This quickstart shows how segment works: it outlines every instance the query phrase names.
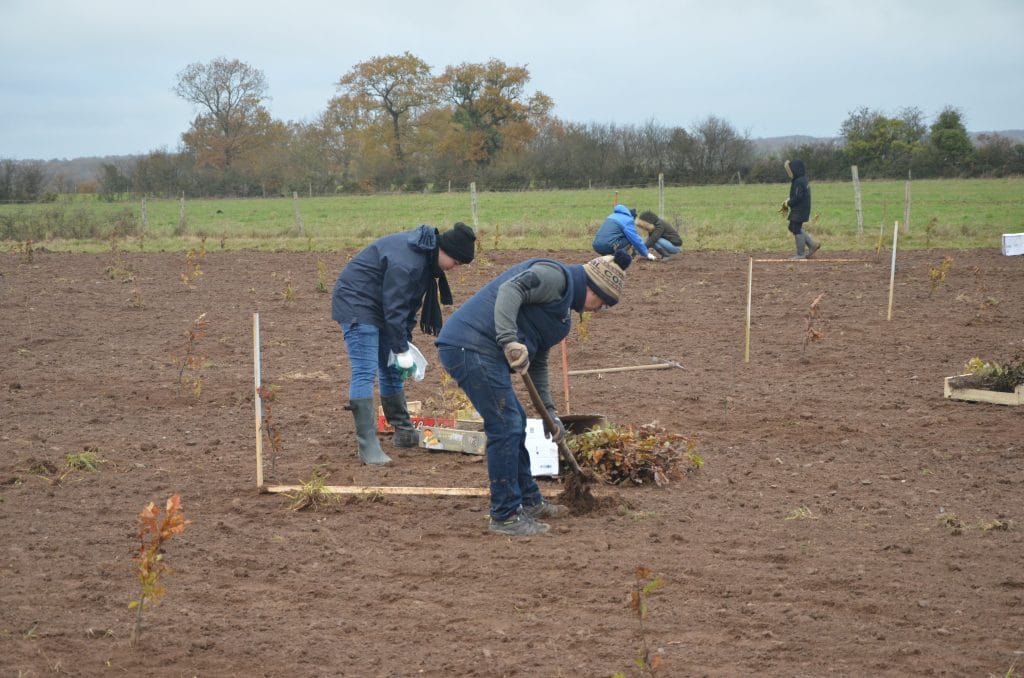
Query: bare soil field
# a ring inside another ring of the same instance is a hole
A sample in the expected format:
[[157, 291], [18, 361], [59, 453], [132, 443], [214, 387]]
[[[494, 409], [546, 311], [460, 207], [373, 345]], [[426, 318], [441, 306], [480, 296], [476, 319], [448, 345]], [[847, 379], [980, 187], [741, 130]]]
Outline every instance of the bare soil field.
[[[316, 291], [318, 258], [324, 260], [328, 290], [350, 254], [210, 252], [199, 261], [203, 275], [184, 285], [185, 254], [0, 255], [0, 676], [574, 676], [651, 675], [635, 663], [647, 651], [663, 676], [1005, 676], [1024, 667], [1024, 408], [944, 400], [941, 386], [973, 356], [1003, 361], [1024, 350], [1024, 259], [989, 250], [901, 252], [889, 321], [889, 255], [821, 251], [816, 261], [754, 264], [749, 362], [744, 362], [748, 254], [688, 251], [668, 262], [637, 262], [630, 268], [623, 303], [596, 315], [567, 341], [568, 370], [636, 366], [667, 359], [683, 367], [568, 376], [571, 413], [602, 414], [619, 427], [657, 422], [669, 431], [696, 437], [705, 468], [665, 487], [599, 486], [602, 509], [556, 521], [548, 535], [516, 540], [488, 534], [486, 497], [353, 495], [322, 511], [292, 511], [288, 497], [256, 490], [252, 313], [260, 313], [262, 381], [277, 388], [271, 416], [281, 435], [280, 451], [264, 443], [266, 483], [299, 484], [322, 468], [333, 484], [486, 488], [486, 469], [479, 456], [383, 446], [395, 463], [384, 469], [359, 465], [347, 399], [348, 373], [341, 332], [330, 318], [329, 295]], [[138, 514], [149, 501], [162, 505], [177, 493], [192, 524], [165, 547], [167, 596], [145, 612], [141, 641], [131, 648]], [[534, 255], [580, 264], [591, 256], [582, 251], [487, 253], [449, 277], [457, 304], [510, 264]], [[190, 324], [203, 312], [208, 326], [194, 348], [201, 393], [178, 392], [178, 368]], [[442, 388], [434, 345], [417, 331], [413, 338], [431, 363], [425, 381], [409, 383], [408, 398], [436, 408]], [[648, 568], [662, 585], [645, 595], [642, 620], [629, 606], [638, 566]], [[104, 461], [93, 471], [64, 471], [66, 456], [88, 450]], [[947, 256], [954, 260], [944, 280], [933, 285], [927, 273]], [[559, 355], [551, 378], [556, 404], [565, 404]], [[558, 493], [558, 480], [544, 480], [545, 492]]]

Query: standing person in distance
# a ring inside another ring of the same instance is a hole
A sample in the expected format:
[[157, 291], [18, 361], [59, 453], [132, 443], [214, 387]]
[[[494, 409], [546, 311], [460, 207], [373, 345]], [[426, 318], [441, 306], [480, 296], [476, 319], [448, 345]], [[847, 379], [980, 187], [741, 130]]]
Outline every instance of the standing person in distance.
[[789, 222], [788, 227], [790, 232], [794, 235], [796, 246], [796, 255], [789, 259], [794, 260], [810, 259], [820, 248], [820, 244], [807, 232], [803, 228], [803, 224], [810, 220], [811, 208], [811, 192], [804, 163], [801, 159], [785, 160], [784, 166], [786, 173], [791, 178], [789, 198], [781, 204], [780, 213], [788, 217]]
[[615, 251], [627, 249], [632, 246], [639, 255], [651, 260], [656, 260], [657, 256], [651, 253], [637, 231], [635, 223], [636, 210], [628, 208], [624, 205], [618, 203], [614, 208], [612, 213], [604, 220], [593, 239], [592, 246], [595, 252], [600, 255], [612, 255]]
[[[418, 434], [409, 417], [403, 382], [414, 371], [414, 358], [409, 346], [420, 308], [420, 328], [425, 334], [437, 336], [442, 327], [441, 303], [451, 305], [453, 301], [445, 272], [473, 261], [476, 235], [470, 227], [459, 221], [453, 228], [442, 233], [430, 225], [381, 237], [356, 254], [340, 273], [332, 294], [332, 317], [341, 326], [350, 363], [349, 407], [355, 419], [359, 459], [366, 465], [390, 464], [391, 458], [383, 452], [376, 434], [377, 418], [374, 403], [374, 386], [379, 375], [381, 405], [388, 422], [396, 429], [392, 441], [396, 447], [412, 447], [418, 445]], [[395, 357], [394, 364], [388, 365], [391, 352]]]
[[568, 509], [545, 500], [532, 474], [529, 453], [526, 447], [526, 414], [513, 388], [511, 372], [529, 374], [558, 431], [545, 431], [557, 444], [566, 433], [559, 419], [549, 391], [548, 357], [550, 349], [560, 343], [571, 330], [571, 312], [595, 312], [618, 303], [624, 286], [624, 271], [632, 260], [626, 252], [619, 250], [613, 255], [598, 257], [582, 265], [568, 265], [548, 259], [531, 259], [509, 268], [474, 294], [448, 319], [436, 341], [441, 365], [458, 383], [484, 421], [487, 469], [490, 483], [490, 532], [512, 536], [528, 536], [548, 532], [549, 526], [540, 519], [560, 517]]
[[682, 241], [681, 236], [671, 223], [658, 217], [654, 212], [649, 210], [640, 213], [635, 222], [638, 229], [644, 231], [647, 235], [645, 243], [649, 250], [653, 248], [663, 259], [667, 259], [681, 251]]

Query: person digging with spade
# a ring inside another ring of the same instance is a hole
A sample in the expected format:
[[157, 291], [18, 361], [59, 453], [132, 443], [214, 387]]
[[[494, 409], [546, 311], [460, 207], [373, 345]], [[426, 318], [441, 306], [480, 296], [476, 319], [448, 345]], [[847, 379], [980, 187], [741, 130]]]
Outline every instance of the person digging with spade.
[[403, 382], [416, 370], [410, 341], [421, 306], [420, 329], [428, 335], [437, 335], [443, 325], [440, 304], [451, 305], [453, 300], [445, 273], [474, 260], [476, 235], [468, 225], [459, 222], [443, 234], [430, 225], [421, 225], [415, 229], [381, 237], [356, 254], [340, 273], [333, 290], [332, 317], [341, 326], [351, 369], [348, 407], [354, 415], [359, 458], [366, 465], [384, 465], [392, 461], [382, 449], [376, 434], [377, 420], [373, 395], [376, 380], [379, 374], [381, 406], [387, 420], [395, 430], [392, 441], [395, 447], [413, 447], [419, 444], [419, 436], [409, 416]]
[[566, 434], [549, 393], [548, 352], [568, 335], [571, 327], [571, 312], [595, 312], [618, 303], [624, 286], [624, 272], [633, 259], [622, 249], [612, 255], [600, 256], [582, 265], [569, 265], [543, 258], [531, 259], [513, 266], [481, 288], [448, 318], [435, 342], [442, 367], [454, 378], [485, 422], [487, 468], [490, 485], [489, 531], [510, 536], [528, 536], [547, 532], [550, 526], [540, 519], [557, 518], [569, 512], [566, 507], [546, 501], [532, 475], [529, 452], [526, 447], [526, 414], [513, 387], [511, 373], [528, 373], [557, 429], [545, 433], [558, 444]]

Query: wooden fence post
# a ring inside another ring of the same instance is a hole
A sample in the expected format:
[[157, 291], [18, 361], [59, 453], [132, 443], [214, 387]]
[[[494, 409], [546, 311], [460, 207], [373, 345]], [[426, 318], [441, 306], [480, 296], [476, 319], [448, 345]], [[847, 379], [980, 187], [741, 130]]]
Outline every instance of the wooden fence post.
[[852, 165], [851, 169], [854, 191], [855, 207], [857, 222], [858, 235], [863, 235], [863, 215], [861, 193], [858, 170], [857, 165]]
[[182, 236], [186, 234], [187, 230], [187, 223], [185, 201], [185, 194], [182, 190], [180, 201], [179, 216], [178, 224], [175, 235]]
[[908, 179], [905, 183], [905, 191], [903, 223], [903, 234], [909, 234], [910, 227], [911, 197], [911, 179], [908, 171]]
[[300, 237], [304, 235], [304, 226], [300, 211], [299, 203], [297, 195], [297, 191], [293, 191], [293, 199], [294, 209], [295, 225], [297, 233]]
[[477, 196], [476, 183], [472, 181], [470, 185], [471, 203], [471, 209], [472, 219], [474, 230], [478, 226], [477, 209]]

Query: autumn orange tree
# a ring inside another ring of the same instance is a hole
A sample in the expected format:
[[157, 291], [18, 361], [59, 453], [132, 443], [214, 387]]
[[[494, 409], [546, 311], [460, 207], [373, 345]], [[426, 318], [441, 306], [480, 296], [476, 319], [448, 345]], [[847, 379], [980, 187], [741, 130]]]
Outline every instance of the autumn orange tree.
[[360, 157], [376, 153], [379, 159], [392, 163], [394, 171], [400, 174], [406, 169], [406, 160], [411, 147], [415, 147], [418, 117], [435, 105], [437, 100], [435, 83], [429, 67], [424, 61], [408, 52], [398, 55], [379, 56], [355, 65], [351, 70], [340, 78], [337, 84], [340, 94], [329, 102], [325, 119], [339, 134], [344, 135], [351, 145], [361, 149]]
[[188, 131], [182, 137], [186, 145], [196, 155], [198, 167], [206, 166], [227, 171], [274, 122], [262, 103], [267, 97], [268, 84], [262, 71], [238, 60], [219, 57], [208, 63], [192, 63], [179, 73], [177, 82], [173, 90], [178, 96], [196, 106], [200, 111]]
[[524, 66], [511, 66], [498, 59], [492, 59], [485, 63], [465, 63], [455, 66], [449, 66], [437, 80], [443, 100], [452, 107], [452, 120], [460, 131], [456, 137], [468, 153], [462, 159], [483, 166], [490, 164], [502, 151], [516, 152], [537, 134], [538, 123], [553, 109], [553, 99], [540, 92], [527, 96], [526, 87], [530, 79], [529, 70]]
[[160, 509], [151, 501], [139, 515], [139, 523], [138, 536], [140, 544], [135, 560], [137, 565], [137, 574], [141, 587], [140, 597], [129, 604], [129, 609], [136, 609], [136, 617], [130, 642], [133, 647], [137, 644], [141, 634], [143, 609], [148, 604], [156, 604], [166, 591], [161, 581], [162, 576], [172, 572], [163, 558], [163, 547], [173, 536], [182, 533], [191, 521], [184, 518], [179, 494], [168, 498], [162, 519]]

